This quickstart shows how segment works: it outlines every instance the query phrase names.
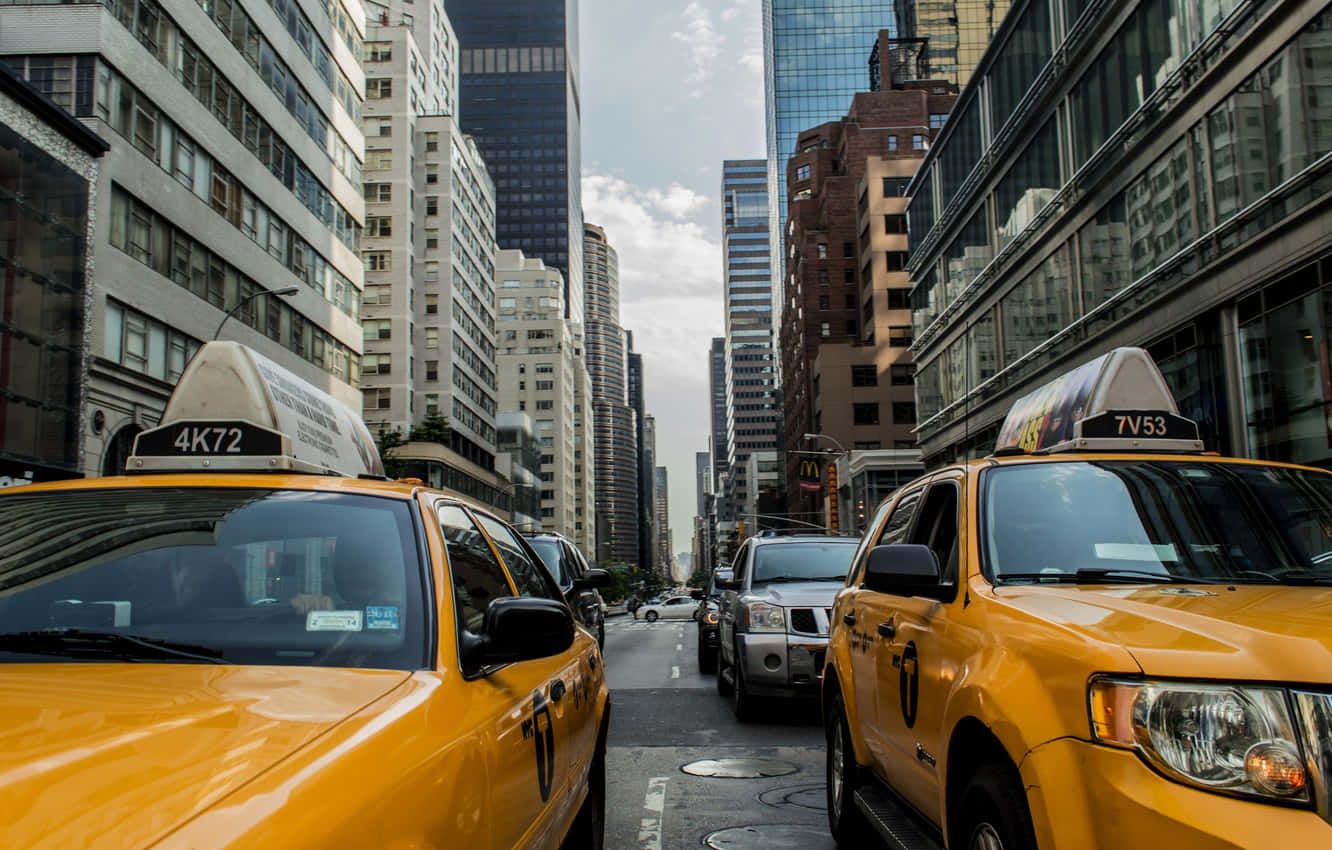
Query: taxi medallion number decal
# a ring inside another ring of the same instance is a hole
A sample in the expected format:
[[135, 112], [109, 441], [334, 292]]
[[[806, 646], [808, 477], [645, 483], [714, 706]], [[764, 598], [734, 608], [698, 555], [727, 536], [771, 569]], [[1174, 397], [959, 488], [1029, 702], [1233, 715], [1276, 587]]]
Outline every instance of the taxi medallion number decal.
[[523, 739], [534, 738], [537, 778], [542, 801], [548, 801], [553, 785], [555, 739], [553, 725], [547, 699], [538, 691], [534, 691], [532, 702], [532, 717], [522, 723]]
[[172, 424], [145, 432], [138, 437], [135, 455], [148, 456], [276, 455], [282, 453], [282, 436], [276, 432], [244, 422], [186, 422]]

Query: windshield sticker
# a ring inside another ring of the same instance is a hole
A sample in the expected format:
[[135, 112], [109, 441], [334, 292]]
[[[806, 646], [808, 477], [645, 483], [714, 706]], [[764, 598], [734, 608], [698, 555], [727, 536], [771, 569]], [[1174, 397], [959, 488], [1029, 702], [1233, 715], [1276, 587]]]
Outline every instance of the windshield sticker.
[[362, 631], [363, 612], [359, 610], [324, 610], [322, 611], [311, 611], [307, 613], [306, 631]]
[[1097, 543], [1093, 545], [1097, 559], [1112, 560], [1174, 562], [1180, 561], [1175, 544]]
[[365, 610], [365, 621], [367, 630], [396, 630], [400, 629], [399, 620], [399, 610], [397, 606], [368, 606]]

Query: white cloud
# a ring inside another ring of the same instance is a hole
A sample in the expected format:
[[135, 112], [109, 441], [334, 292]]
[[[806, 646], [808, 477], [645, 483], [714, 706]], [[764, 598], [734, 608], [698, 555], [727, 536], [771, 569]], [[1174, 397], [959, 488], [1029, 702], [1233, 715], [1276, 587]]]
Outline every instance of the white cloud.
[[753, 73], [762, 75], [764, 67], [764, 59], [761, 51], [756, 50], [746, 53], [741, 56], [738, 61], [738, 65], [747, 70]]
[[673, 32], [671, 37], [689, 47], [691, 71], [684, 81], [692, 87], [689, 94], [690, 98], [701, 99], [704, 93], [702, 85], [713, 76], [715, 60], [721, 55], [726, 38], [715, 29], [711, 12], [696, 0], [684, 8], [683, 15], [686, 20], [685, 30]]

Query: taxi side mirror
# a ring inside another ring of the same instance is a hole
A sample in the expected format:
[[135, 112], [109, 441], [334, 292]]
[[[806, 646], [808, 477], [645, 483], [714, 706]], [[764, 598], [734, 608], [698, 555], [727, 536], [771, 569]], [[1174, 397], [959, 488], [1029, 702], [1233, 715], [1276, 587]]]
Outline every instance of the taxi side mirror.
[[608, 571], [598, 568], [589, 568], [582, 577], [576, 579], [573, 586], [575, 590], [589, 590], [597, 588], [607, 587], [611, 582], [611, 577]]
[[870, 552], [864, 580], [864, 587], [873, 591], [902, 596], [923, 596], [937, 599], [945, 589], [941, 584], [941, 572], [937, 558], [929, 547], [917, 544], [886, 544], [874, 547]]
[[719, 570], [715, 573], [714, 584], [719, 589], [732, 589], [735, 587], [734, 578], [734, 574], [732, 570]]
[[557, 655], [565, 651], [573, 644], [574, 624], [572, 613], [566, 605], [549, 599], [509, 597], [493, 601], [486, 611], [482, 635], [474, 635], [464, 632], [462, 651], [464, 666], [471, 670]]

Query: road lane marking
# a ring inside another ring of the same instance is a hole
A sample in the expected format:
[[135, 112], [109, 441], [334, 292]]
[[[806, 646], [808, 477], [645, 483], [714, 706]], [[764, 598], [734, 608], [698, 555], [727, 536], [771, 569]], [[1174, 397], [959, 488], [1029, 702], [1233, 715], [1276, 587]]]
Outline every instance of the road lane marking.
[[656, 777], [649, 780], [644, 806], [644, 816], [641, 820], [638, 841], [642, 850], [662, 850], [663, 816], [668, 777]]
[[672, 666], [672, 674], [671, 678], [676, 679], [680, 678], [680, 671], [678, 666]]

